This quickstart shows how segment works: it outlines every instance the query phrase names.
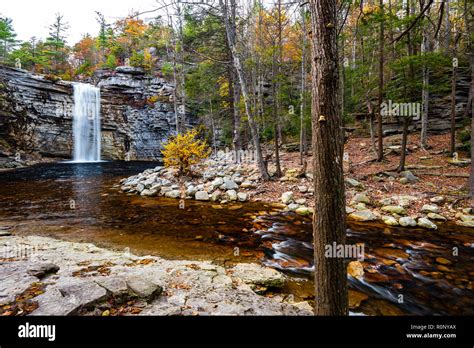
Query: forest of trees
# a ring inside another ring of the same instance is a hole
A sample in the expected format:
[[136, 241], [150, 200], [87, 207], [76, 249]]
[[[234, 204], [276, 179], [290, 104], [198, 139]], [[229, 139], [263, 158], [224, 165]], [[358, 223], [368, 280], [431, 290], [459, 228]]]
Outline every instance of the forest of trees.
[[[13, 66], [19, 58], [23, 69], [71, 80], [87, 78], [99, 69], [111, 68], [128, 63], [153, 74], [163, 75], [176, 83], [176, 102], [197, 115], [213, 130], [218, 129], [223, 144], [238, 149], [256, 142], [272, 143], [278, 176], [281, 172], [277, 155], [282, 142], [299, 142], [302, 154], [306, 151], [311, 132], [310, 111], [310, 88], [311, 83], [310, 46], [312, 36], [309, 8], [306, 3], [277, 0], [270, 4], [254, 0], [237, 4], [234, 0], [227, 3], [186, 1], [157, 4], [157, 9], [148, 10], [147, 17], [157, 15], [153, 20], [143, 20], [144, 14], [135, 13], [114, 22], [108, 22], [106, 14], [95, 12], [98, 32], [86, 35], [73, 46], [65, 42], [68, 26], [67, 19], [58, 13], [52, 18], [48, 38], [33, 38], [24, 42], [17, 41], [12, 20], [0, 17], [0, 58], [2, 62]], [[372, 137], [374, 151], [380, 160], [383, 156], [380, 106], [385, 100], [422, 103], [421, 147], [427, 145], [430, 98], [433, 94], [447, 95], [454, 93], [456, 76], [468, 74], [472, 34], [469, 28], [473, 6], [466, 0], [364, 0], [340, 0], [338, 4], [336, 30], [339, 50], [340, 108], [345, 125], [350, 124], [357, 115], [366, 115], [367, 129]], [[408, 133], [410, 118], [404, 118], [404, 135]], [[400, 169], [404, 168], [404, 159], [402, 155]], [[236, 70], [235, 57], [241, 68]]]
[[[47, 38], [32, 38], [24, 43], [16, 40], [14, 24], [9, 18], [0, 17], [0, 62], [50, 76], [67, 80], [86, 80], [99, 70], [125, 65], [142, 68], [146, 73], [167, 78], [176, 85], [174, 99], [178, 133], [184, 130], [186, 112], [198, 115], [211, 142], [238, 150], [252, 147], [255, 151], [262, 180], [281, 177], [280, 153], [283, 144], [298, 143], [301, 165], [305, 167], [305, 155], [312, 144], [315, 197], [314, 233], [316, 294], [316, 314], [343, 315], [347, 313], [346, 271], [344, 261], [324, 258], [324, 246], [335, 242], [345, 244], [345, 200], [342, 161], [344, 150], [344, 129], [362, 115], [363, 129], [369, 136], [375, 161], [384, 160], [383, 123], [383, 104], [389, 101], [421, 104], [420, 117], [419, 148], [428, 149], [429, 125], [433, 96], [449, 96], [451, 129], [449, 155], [455, 154], [457, 138], [470, 136], [469, 132], [455, 132], [462, 126], [469, 128], [473, 89], [471, 76], [469, 96], [465, 110], [457, 110], [456, 90], [459, 77], [472, 75], [474, 60], [472, 49], [472, 3], [467, 0], [324, 0], [301, 2], [278, 0], [272, 2], [227, 0], [161, 2], [145, 13], [134, 13], [112, 23], [105, 14], [96, 12], [97, 32], [85, 35], [79, 42], [72, 44], [65, 42], [69, 25], [60, 13], [52, 19]], [[398, 171], [405, 170], [406, 150], [413, 114], [403, 118], [402, 141]], [[456, 125], [456, 115], [463, 112], [466, 125]], [[276, 169], [270, 175], [267, 164], [271, 159]], [[474, 175], [471, 175], [471, 194], [474, 194]], [[142, 18], [156, 16], [148, 21]]]

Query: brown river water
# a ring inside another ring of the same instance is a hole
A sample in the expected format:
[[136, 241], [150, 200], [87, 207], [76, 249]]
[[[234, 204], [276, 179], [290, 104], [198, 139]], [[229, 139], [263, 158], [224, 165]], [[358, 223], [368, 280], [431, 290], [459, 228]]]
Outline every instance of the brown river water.
[[[313, 300], [311, 277], [313, 267], [312, 254], [312, 226], [310, 218], [281, 212], [264, 203], [252, 203], [225, 205], [218, 210], [215, 203], [186, 202], [182, 210], [177, 200], [161, 198], [146, 198], [121, 192], [117, 185], [120, 179], [158, 165], [148, 162], [105, 162], [85, 164], [58, 163], [40, 165], [0, 173], [0, 226], [14, 226], [14, 234], [35, 234], [82, 242], [91, 242], [97, 245], [122, 250], [127, 248], [140, 255], [154, 255], [170, 259], [209, 260], [222, 265], [229, 265], [241, 262], [259, 262], [284, 272], [292, 279], [283, 291], [284, 296], [292, 295], [295, 300]], [[474, 315], [474, 230], [448, 224], [439, 227], [436, 232], [412, 228], [392, 228], [379, 224], [356, 223], [348, 221], [347, 242], [351, 244], [363, 243], [365, 254], [363, 265], [366, 272], [361, 280], [348, 276], [351, 300], [363, 299], [360, 305], [353, 305], [351, 314], [381, 315]], [[273, 296], [272, 289], [268, 289], [265, 296]]]

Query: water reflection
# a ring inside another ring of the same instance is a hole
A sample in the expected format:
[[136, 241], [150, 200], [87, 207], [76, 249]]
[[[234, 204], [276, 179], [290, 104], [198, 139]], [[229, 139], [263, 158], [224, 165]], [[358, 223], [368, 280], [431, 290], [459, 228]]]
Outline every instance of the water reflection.
[[96, 223], [103, 208], [101, 202], [102, 202], [103, 172], [103, 168], [101, 164], [95, 163], [84, 163], [80, 164], [71, 164], [72, 169], [71, 178], [75, 179], [65, 185], [71, 185], [72, 189], [72, 193], [69, 199], [69, 208], [71, 209], [71, 213], [80, 218], [88, 220], [90, 224]]
[[[155, 254], [166, 258], [208, 260], [221, 264], [259, 261], [283, 271], [292, 276], [299, 287], [295, 290], [300, 298], [310, 299], [312, 295], [311, 275], [313, 270], [312, 227], [310, 219], [291, 214], [269, 214], [273, 208], [260, 203], [249, 203], [237, 209], [215, 209], [209, 204], [186, 200], [185, 209], [179, 209], [177, 200], [158, 198], [145, 198], [120, 192], [117, 186], [119, 179], [155, 167], [158, 163], [142, 162], [106, 162], [78, 164], [64, 163], [42, 165], [0, 173], [0, 224], [14, 225], [16, 234], [40, 234], [77, 241], [85, 241], [119, 249], [128, 248], [139, 254]], [[353, 311], [368, 314], [398, 315], [403, 314], [474, 314], [474, 296], [472, 290], [474, 271], [474, 235], [469, 229], [448, 225], [437, 231], [410, 229], [390, 229], [380, 225], [349, 223], [348, 244], [365, 243], [366, 256], [363, 264], [365, 272], [363, 279], [348, 278], [351, 291], [363, 294], [366, 299]], [[460, 253], [454, 258], [452, 253], [454, 246]], [[448, 260], [449, 264], [439, 262], [440, 258]], [[239, 248], [239, 253], [235, 254], [235, 247]]]

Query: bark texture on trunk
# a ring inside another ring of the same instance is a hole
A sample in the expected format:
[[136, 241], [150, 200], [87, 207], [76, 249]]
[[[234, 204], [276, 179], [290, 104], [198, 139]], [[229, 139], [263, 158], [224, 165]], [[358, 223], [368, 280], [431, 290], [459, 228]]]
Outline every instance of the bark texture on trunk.
[[471, 50], [470, 57], [471, 81], [470, 87], [469, 98], [470, 102], [468, 102], [467, 107], [471, 109], [467, 112], [471, 114], [471, 168], [469, 182], [469, 192], [471, 197], [474, 197], [474, 103], [473, 99], [474, 91], [474, 54]]
[[[469, 62], [471, 73], [471, 81], [470, 85], [468, 102], [466, 107], [466, 111], [467, 117], [471, 113], [471, 167], [469, 181], [469, 193], [472, 199], [474, 197], [474, 103], [473, 99], [474, 91], [474, 54], [471, 40], [468, 41]], [[463, 7], [463, 12], [464, 22], [467, 29], [467, 32], [472, 33], [472, 7], [467, 4], [471, 4], [470, 0], [464, 0]]]
[[315, 203], [315, 211], [313, 222], [315, 273], [315, 315], [348, 315], [347, 275], [344, 258], [333, 258], [325, 257], [326, 246], [336, 244], [341, 245], [345, 244], [345, 212], [344, 183], [342, 162], [343, 156], [343, 140], [342, 123], [339, 104], [339, 89], [337, 37], [336, 0], [310, 0], [309, 5], [311, 13], [312, 45], [312, 107], [313, 141]]
[[[379, 75], [378, 98], [378, 108], [377, 121], [378, 137], [377, 160], [382, 162], [383, 156], [383, 130], [382, 123], [381, 106], [383, 102], [384, 76], [384, 53], [385, 23], [384, 19], [383, 17], [380, 23], [379, 44]], [[380, 0], [379, 4], [381, 11], [381, 16], [384, 17], [384, 7], [383, 0]]]

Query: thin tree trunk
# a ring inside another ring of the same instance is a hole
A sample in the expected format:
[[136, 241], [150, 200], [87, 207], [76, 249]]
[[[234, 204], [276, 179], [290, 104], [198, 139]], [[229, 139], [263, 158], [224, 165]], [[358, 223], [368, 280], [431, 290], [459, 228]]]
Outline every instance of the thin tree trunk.
[[[345, 54], [343, 49], [340, 55], [340, 61], [337, 63], [339, 64], [341, 73], [340, 90], [341, 102], [340, 100], [341, 107], [341, 115], [344, 115], [345, 97], [345, 93], [346, 77], [344, 59], [345, 61]], [[345, 40], [343, 35], [342, 37], [341, 42], [341, 47], [345, 47]]]
[[[353, 39], [351, 57], [351, 69], [354, 70], [356, 66], [356, 49], [357, 39], [357, 35], [355, 34]], [[351, 95], [350, 93], [351, 99], [354, 95], [355, 91], [355, 86], [354, 79], [355, 78], [351, 77]], [[364, 49], [362, 45], [361, 49], [362, 55], [362, 60], [364, 60]], [[357, 28], [356, 31], [357, 33]]]
[[407, 148], [408, 133], [409, 129], [410, 118], [406, 115], [403, 120], [403, 128], [402, 139], [401, 150], [400, 163], [398, 169], [399, 172], [404, 171], [405, 169], [406, 154]]
[[300, 163], [302, 166], [304, 162], [305, 148], [305, 135], [304, 118], [305, 100], [304, 96], [305, 92], [306, 69], [305, 65], [306, 57], [306, 28], [305, 13], [304, 8], [301, 9], [302, 23], [302, 27], [303, 31], [302, 36], [302, 52], [301, 75], [301, 81], [300, 104]]
[[[282, 10], [282, 0], [278, 0], [278, 42], [277, 46], [278, 50], [277, 79], [277, 86], [278, 96], [280, 95], [281, 87], [282, 68], [283, 60], [283, 33]], [[279, 112], [278, 113], [278, 123], [277, 121], [278, 131], [279, 143], [283, 144], [282, 127], [280, 115], [281, 109], [281, 102], [279, 98], [277, 98], [277, 104]], [[279, 157], [278, 160], [279, 163]]]
[[274, 100], [274, 116], [275, 128], [274, 126], [275, 134], [275, 163], [276, 169], [275, 176], [278, 178], [282, 176], [280, 161], [279, 148], [281, 139], [280, 116], [280, 101], [279, 101], [281, 69], [282, 59], [282, 33], [281, 4], [281, 0], [278, 0], [278, 43], [277, 41], [278, 55], [274, 52], [273, 67], [273, 78], [274, 92], [273, 96]]
[[312, 37], [312, 103], [314, 179], [315, 197], [315, 213], [313, 217], [314, 256], [315, 268], [315, 315], [348, 315], [347, 273], [344, 259], [326, 257], [325, 252], [328, 245], [344, 245], [346, 240], [344, 185], [342, 159], [344, 142], [338, 96], [339, 92], [337, 33], [336, 0], [310, 0], [309, 4], [312, 16], [311, 21]]
[[[257, 107], [258, 111], [257, 110], [258, 119], [260, 122], [264, 119], [263, 114], [264, 116], [264, 94], [263, 92], [264, 84], [262, 61], [261, 53], [257, 53], [257, 65], [258, 71], [257, 75], [258, 93]], [[263, 47], [263, 36], [262, 29], [263, 25], [262, 8], [260, 1], [259, 0], [258, 23], [258, 31], [257, 35], [258, 47], [261, 48]]]
[[449, 16], [450, 16], [450, 0], [444, 0], [445, 8], [445, 32], [444, 43], [445, 47], [444, 48], [446, 52], [449, 52], [449, 50], [451, 39], [451, 24]]
[[[179, 104], [178, 95], [177, 69], [176, 54], [176, 40], [173, 26], [171, 17], [172, 16], [168, 15], [168, 21], [169, 27], [171, 31], [171, 39], [173, 47], [172, 59], [173, 73], [173, 82], [174, 86], [173, 91], [173, 104], [175, 116], [175, 126], [176, 134], [180, 134], [179, 121], [179, 107], [178, 102]], [[171, 56], [171, 53], [167, 44], [166, 48], [168, 56]]]
[[429, 70], [427, 67], [423, 67], [423, 75], [422, 79], [423, 79], [422, 102], [422, 108], [421, 131], [421, 135], [420, 140], [421, 144], [421, 148], [426, 149], [427, 147], [427, 139], [428, 123], [429, 101], [429, 92], [428, 88], [429, 82]]
[[[428, 67], [424, 63], [422, 73], [423, 86], [422, 95], [422, 105], [421, 136], [420, 140], [421, 144], [421, 148], [426, 149], [427, 147], [428, 120], [429, 106], [429, 100], [430, 96], [429, 89], [429, 80], [430, 72]], [[422, 39], [421, 52], [423, 56], [426, 56], [426, 53], [430, 51], [429, 33], [425, 23], [422, 33]], [[421, 0], [421, 7], [424, 7], [424, 0]], [[429, 14], [429, 8], [428, 11]]]
[[[237, 74], [234, 67], [230, 67], [231, 86], [230, 95], [233, 117], [233, 147], [235, 158], [236, 163], [240, 162], [240, 157], [238, 154], [242, 148], [241, 131], [241, 117], [239, 108], [240, 98], [240, 88], [238, 80]], [[231, 27], [231, 37], [230, 39], [235, 46], [236, 42], [236, 7], [232, 5], [230, 14], [229, 23]]]
[[367, 99], [367, 106], [369, 114], [369, 127], [371, 142], [371, 146], [372, 150], [376, 156], [378, 154], [377, 152], [375, 134], [375, 117], [374, 112], [372, 106], [372, 104]]
[[384, 31], [385, 19], [383, 18], [384, 14], [384, 7], [383, 0], [380, 0], [379, 5], [380, 6], [382, 19], [380, 23], [379, 48], [379, 74], [378, 107], [378, 112], [377, 117], [378, 125], [377, 123], [378, 131], [378, 147], [377, 160], [382, 162], [383, 158], [383, 130], [381, 110], [381, 106], [383, 102], [384, 75]]
[[[243, 69], [237, 52], [234, 43], [230, 39], [232, 36], [232, 30], [229, 21], [227, 0], [218, 0], [223, 13], [224, 22], [226, 29], [226, 34], [234, 65], [239, 81], [244, 102], [246, 115], [248, 119], [251, 135], [256, 152], [257, 162], [262, 180], [266, 181], [270, 179], [262, 153], [258, 132], [256, 123], [251, 110], [250, 103], [250, 99], [246, 81], [244, 77]], [[231, 6], [235, 7], [235, 1], [231, 0]]]
[[[453, 156], [455, 151], [456, 133], [455, 129], [456, 125], [456, 85], [457, 71], [456, 67], [453, 61], [452, 74], [452, 79], [451, 88], [452, 86], [451, 95], [451, 123], [450, 138], [451, 142], [450, 147], [450, 156]], [[456, 49], [454, 49], [454, 58], [456, 58]]]
[[278, 178], [282, 176], [280, 164], [279, 151], [279, 147], [278, 124], [278, 115], [279, 111], [277, 97], [276, 66], [277, 62], [276, 61], [276, 56], [274, 52], [273, 56], [272, 69], [272, 91], [273, 99], [272, 104], [274, 124], [274, 139], [275, 159], [276, 171], [274, 176]]
[[[233, 111], [234, 125], [234, 140], [233, 138], [234, 150], [237, 152], [242, 149], [241, 128], [241, 116], [239, 104], [240, 104], [240, 87], [237, 79], [234, 79], [233, 90], [233, 103], [234, 107]], [[235, 78], [236, 77], [234, 73]]]
[[178, 74], [180, 89], [179, 87], [180, 105], [178, 109], [179, 131], [184, 132], [186, 129], [186, 97], [185, 84], [184, 57], [183, 44], [184, 46], [183, 37], [183, 29], [181, 8], [179, 5], [179, 1], [177, 6], [179, 41], [180, 47], [179, 51], [178, 58], [180, 65], [179, 74]]
[[214, 154], [216, 157], [217, 153], [217, 149], [216, 134], [216, 130], [214, 120], [213, 110], [212, 105], [212, 101], [210, 98], [209, 101], [210, 111], [211, 125], [213, 137], [213, 146]]
[[[404, 116], [403, 123], [403, 127], [402, 140], [400, 161], [398, 169], [399, 173], [400, 172], [405, 170], [406, 155], [409, 130], [409, 128], [411, 121], [411, 117]], [[415, 72], [411, 59], [414, 53], [414, 51], [411, 33], [409, 31], [407, 34], [407, 49], [408, 57], [410, 58], [409, 62], [409, 66], [408, 73], [410, 82], [414, 80]], [[411, 7], [410, 0], [407, 0], [406, 15], [408, 18], [411, 13]], [[413, 91], [411, 87], [408, 92], [410, 100], [414, 99], [413, 98]]]

